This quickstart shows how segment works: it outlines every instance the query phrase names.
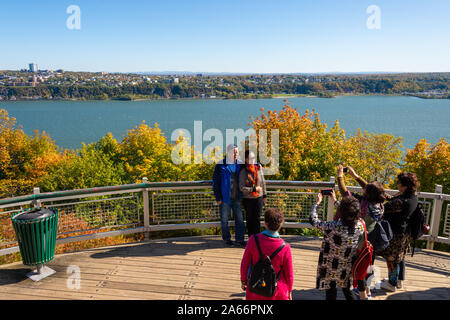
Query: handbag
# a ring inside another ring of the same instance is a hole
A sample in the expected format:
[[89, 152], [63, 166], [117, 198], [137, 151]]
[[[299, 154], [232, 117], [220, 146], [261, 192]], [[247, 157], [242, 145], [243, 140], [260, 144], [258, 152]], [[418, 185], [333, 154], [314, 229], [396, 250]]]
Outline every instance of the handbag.
[[358, 280], [364, 280], [370, 272], [370, 269], [372, 265], [373, 252], [373, 248], [372, 244], [368, 241], [366, 225], [362, 219], [359, 220], [363, 225], [365, 237], [363, 248], [358, 252], [358, 257], [353, 266], [352, 265], [353, 286], [355, 289], [358, 285]]

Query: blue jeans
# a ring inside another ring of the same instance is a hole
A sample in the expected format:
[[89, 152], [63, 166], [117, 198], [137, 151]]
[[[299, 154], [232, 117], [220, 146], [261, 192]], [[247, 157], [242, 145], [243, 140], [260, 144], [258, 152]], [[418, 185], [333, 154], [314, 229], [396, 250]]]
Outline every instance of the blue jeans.
[[228, 222], [232, 209], [234, 216], [235, 220], [235, 224], [236, 236], [235, 234], [236, 241], [244, 241], [245, 230], [245, 226], [241, 209], [240, 200], [230, 200], [229, 204], [222, 202], [220, 206], [221, 221], [222, 237], [224, 241], [231, 240], [231, 236], [228, 224]]

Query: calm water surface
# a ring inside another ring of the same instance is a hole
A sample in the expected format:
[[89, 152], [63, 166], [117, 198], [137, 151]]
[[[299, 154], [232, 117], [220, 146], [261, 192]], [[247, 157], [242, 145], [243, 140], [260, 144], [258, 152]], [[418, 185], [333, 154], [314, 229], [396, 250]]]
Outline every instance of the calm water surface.
[[[44, 130], [55, 140], [56, 144], [64, 148], [80, 148], [82, 142], [88, 143], [95, 142], [110, 131], [119, 141], [128, 130], [144, 121], [151, 126], [156, 122], [169, 139], [172, 131], [178, 128], [186, 128], [193, 134], [193, 124], [195, 120], [203, 120], [203, 132], [209, 128], [217, 128], [221, 130], [242, 128], [247, 130], [250, 116], [257, 116], [261, 114], [260, 108], [267, 110], [280, 110], [283, 105], [283, 99], [233, 100], [202, 99], [198, 100], [125, 101], [32, 101], [0, 102], [0, 108], [6, 109], [17, 121], [27, 134], [32, 134], [35, 129]], [[411, 97], [385, 96], [361, 96], [355, 97], [347, 96], [330, 99], [312, 98], [289, 98], [290, 103], [302, 113], [307, 109], [315, 108], [319, 112], [321, 120], [331, 126], [335, 120], [339, 120], [341, 127], [349, 134], [354, 134], [358, 127], [369, 132], [387, 133], [403, 137], [404, 147], [411, 148], [421, 139], [425, 138], [434, 145], [441, 137], [449, 140], [450, 100], [422, 99]]]

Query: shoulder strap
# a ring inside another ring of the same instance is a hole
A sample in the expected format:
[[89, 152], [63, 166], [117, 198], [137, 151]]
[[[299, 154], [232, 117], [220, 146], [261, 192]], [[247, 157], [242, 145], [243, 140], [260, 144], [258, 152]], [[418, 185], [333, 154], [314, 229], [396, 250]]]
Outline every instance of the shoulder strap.
[[259, 241], [256, 233], [254, 236], [254, 237], [257, 247], [258, 250], [260, 255], [260, 259], [263, 259], [263, 255], [262, 251], [260, 247]]
[[281, 246], [273, 253], [272, 254], [270, 257], [270, 261], [271, 260], [285, 247], [286, 243], [284, 241]]
[[363, 219], [360, 219], [361, 224], [362, 223], [364, 231], [365, 237], [365, 243], [369, 242], [368, 241], [367, 236], [367, 229], [365, 223]]
[[[273, 253], [272, 254], [269, 258], [271, 260], [285, 247], [286, 243], [284, 241], [281, 246]], [[259, 251], [260, 257], [262, 259], [264, 255], [263, 255], [259, 242], [257, 235], [255, 234], [254, 236], [258, 251]]]

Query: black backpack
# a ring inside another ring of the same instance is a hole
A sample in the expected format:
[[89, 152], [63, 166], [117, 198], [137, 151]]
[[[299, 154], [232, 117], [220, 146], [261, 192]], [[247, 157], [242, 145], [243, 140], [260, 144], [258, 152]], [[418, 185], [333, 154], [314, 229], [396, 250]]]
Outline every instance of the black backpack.
[[423, 232], [425, 225], [425, 216], [423, 211], [423, 207], [421, 203], [418, 203], [417, 207], [411, 215], [408, 221], [408, 233], [410, 234], [411, 238], [414, 242], [413, 243], [412, 253], [411, 256], [413, 256], [414, 255], [416, 239], [417, 240], [425, 233]]
[[387, 248], [389, 244], [393, 237], [393, 232], [389, 222], [385, 220], [381, 220], [376, 222], [374, 229], [368, 234], [368, 241], [372, 244], [375, 251], [381, 251]]
[[254, 236], [256, 243], [260, 256], [259, 260], [252, 269], [249, 282], [249, 291], [262, 296], [267, 297], [271, 297], [274, 295], [281, 270], [277, 275], [270, 261], [283, 249], [285, 245], [285, 241], [270, 257], [262, 253], [257, 235]]

